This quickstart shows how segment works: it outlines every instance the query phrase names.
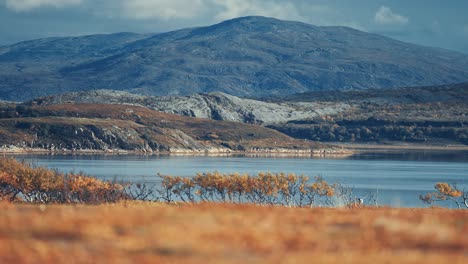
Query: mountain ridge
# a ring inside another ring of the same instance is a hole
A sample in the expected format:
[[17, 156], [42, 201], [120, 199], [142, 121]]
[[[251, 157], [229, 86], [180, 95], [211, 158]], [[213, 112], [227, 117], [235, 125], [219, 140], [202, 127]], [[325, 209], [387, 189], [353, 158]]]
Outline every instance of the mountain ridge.
[[218, 91], [237, 96], [264, 96], [289, 94], [320, 90], [382, 88], [446, 84], [468, 81], [468, 55], [438, 48], [424, 47], [345, 27], [320, 27], [304, 23], [261, 17], [244, 17], [222, 22], [212, 26], [183, 29], [164, 33], [150, 34], [119, 33], [107, 35], [95, 35], [34, 40], [0, 47], [0, 100], [26, 100], [51, 94], [100, 89], [114, 89], [149, 95], [185, 95]]

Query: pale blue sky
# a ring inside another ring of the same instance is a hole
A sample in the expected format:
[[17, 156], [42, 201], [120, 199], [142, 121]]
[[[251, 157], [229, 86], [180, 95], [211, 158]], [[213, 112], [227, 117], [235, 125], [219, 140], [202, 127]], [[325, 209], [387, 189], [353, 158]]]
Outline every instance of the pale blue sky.
[[342, 25], [352, 27], [369, 32], [377, 33], [404, 41], [429, 46], [439, 47], [468, 53], [468, 0], [353, 0], [293, 0], [289, 1], [279, 0], [0, 0], [0, 45], [8, 44], [29, 39], [56, 36], [69, 36], [102, 33], [127, 32], [150, 33], [162, 32], [187, 27], [209, 25], [231, 18], [250, 15], [260, 15], [305, 22], [317, 25]]

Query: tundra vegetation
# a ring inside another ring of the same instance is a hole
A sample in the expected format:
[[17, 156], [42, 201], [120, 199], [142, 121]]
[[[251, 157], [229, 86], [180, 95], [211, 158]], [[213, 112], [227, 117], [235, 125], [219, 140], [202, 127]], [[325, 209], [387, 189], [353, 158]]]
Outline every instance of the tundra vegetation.
[[[277, 205], [301, 207], [324, 206], [361, 206], [354, 195], [352, 189], [337, 183], [331, 184], [319, 176], [314, 177], [312, 182], [308, 176], [282, 173], [261, 172], [256, 175], [234, 173], [226, 174], [216, 172], [199, 174], [194, 177], [162, 176], [162, 185], [161, 199], [165, 201], [171, 202], [175, 200], [180, 200], [186, 202], [196, 202], [196, 201], [207, 202], [248, 203], [266, 205]], [[377, 197], [373, 196], [370, 200], [375, 201]]]
[[[12, 202], [40, 203], [45, 204], [86, 203], [90, 204], [113, 203], [130, 200], [153, 201], [172, 203], [189, 203], [212, 202], [243, 204], [247, 203], [252, 204], [275, 206], [300, 207], [363, 207], [362, 203], [352, 188], [339, 183], [330, 183], [320, 176], [312, 177], [290, 173], [281, 173], [261, 172], [256, 175], [233, 173], [223, 173], [217, 172], [199, 173], [193, 177], [158, 175], [161, 182], [157, 184], [113, 182], [100, 180], [82, 173], [64, 173], [42, 167], [34, 167], [27, 163], [8, 158], [0, 158], [0, 200]], [[436, 191], [419, 197], [424, 203], [431, 204], [435, 202], [454, 201], [460, 209], [462, 203], [468, 207], [468, 192], [459, 190], [456, 184], [438, 183], [435, 186]], [[369, 193], [366, 200], [368, 205], [377, 205], [377, 193]]]
[[180, 202], [212, 202], [245, 203], [268, 205], [278, 205], [302, 207], [307, 206], [338, 206], [343, 205], [356, 206], [352, 190], [340, 184], [330, 184], [321, 177], [317, 176], [311, 183], [308, 176], [291, 174], [262, 172], [257, 175], [239, 174], [240, 173], [224, 174], [218, 172], [198, 174], [193, 177], [165, 176], [159, 175], [162, 183], [153, 186], [140, 183], [133, 184], [102, 181], [98, 179], [79, 173], [64, 173], [42, 167], [34, 167], [29, 164], [12, 159], [0, 159], [0, 200], [19, 201], [31, 203], [113, 203], [125, 200], [165, 201], [169, 203]]
[[23, 162], [19, 162], [14, 159], [0, 159], [0, 199], [10, 201], [20, 201], [32, 203], [93, 203], [116, 202], [130, 197], [125, 192], [124, 186], [120, 184], [102, 181], [85, 175], [81, 173], [61, 173], [55, 170], [51, 170], [41, 167], [33, 167]]
[[312, 259], [318, 263], [467, 263], [468, 238], [466, 234], [468, 227], [468, 210], [454, 210], [443, 208], [408, 209], [367, 207], [357, 209], [313, 208], [291, 208], [279, 206], [260, 206], [248, 204], [183, 203], [177, 204], [126, 201], [113, 204], [91, 205], [36, 205], [0, 202], [0, 263], [66, 263], [71, 261], [75, 263], [299, 263], [310, 263]]

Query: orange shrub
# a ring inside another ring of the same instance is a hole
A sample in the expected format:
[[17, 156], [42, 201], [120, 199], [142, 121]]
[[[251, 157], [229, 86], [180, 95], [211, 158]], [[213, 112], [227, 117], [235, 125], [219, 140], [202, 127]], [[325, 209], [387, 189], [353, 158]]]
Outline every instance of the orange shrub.
[[128, 198], [122, 185], [113, 183], [106, 182], [80, 174], [64, 174], [57, 171], [41, 167], [33, 167], [29, 164], [12, 159], [0, 159], [0, 200], [6, 200], [11, 201], [20, 200], [25, 202], [40, 203], [91, 203], [114, 202]]
[[458, 208], [460, 208], [462, 201], [468, 208], [468, 194], [462, 191], [457, 188], [456, 184], [450, 184], [441, 182], [443, 183], [436, 183], [434, 187], [437, 191], [437, 192], [428, 193], [424, 195], [420, 195], [420, 200], [428, 204], [432, 204], [435, 202], [447, 201], [449, 200], [455, 202]]
[[168, 202], [172, 202], [178, 199], [184, 201], [218, 201], [236, 203], [246, 202], [250, 203], [274, 205], [299, 206], [328, 205], [334, 205], [330, 198], [336, 195], [336, 184], [330, 184], [320, 177], [316, 177], [314, 182], [308, 183], [309, 177], [302, 175], [279, 173], [261, 172], [256, 175], [242, 174], [237, 173], [223, 174], [218, 172], [200, 173], [193, 177], [165, 176], [160, 176], [162, 180], [160, 192], [161, 196], [160, 198]]

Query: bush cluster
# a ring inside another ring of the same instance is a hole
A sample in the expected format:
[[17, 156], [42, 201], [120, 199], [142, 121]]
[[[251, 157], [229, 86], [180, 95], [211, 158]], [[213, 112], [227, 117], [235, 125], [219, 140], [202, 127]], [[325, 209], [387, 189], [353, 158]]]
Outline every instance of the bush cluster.
[[111, 203], [123, 200], [154, 200], [171, 202], [214, 202], [247, 203], [270, 205], [299, 206], [362, 206], [357, 201], [352, 189], [338, 184], [330, 184], [321, 177], [317, 176], [310, 180], [308, 176], [292, 174], [262, 172], [254, 175], [234, 173], [224, 174], [218, 172], [198, 174], [193, 177], [165, 176], [159, 175], [162, 181], [158, 186], [154, 185], [121, 183], [103, 181], [80, 173], [64, 173], [42, 167], [34, 167], [27, 163], [18, 161], [14, 159], [0, 159], [0, 200], [34, 203]]
[[317, 176], [311, 183], [308, 176], [292, 174], [262, 172], [257, 175], [242, 174], [236, 173], [226, 174], [216, 172], [199, 174], [194, 177], [166, 176], [159, 175], [162, 179], [161, 188], [158, 193], [162, 194], [160, 198], [168, 202], [179, 200], [186, 202], [207, 201], [215, 202], [217, 201], [235, 203], [250, 203], [272, 205], [299, 206], [315, 206], [319, 205], [330, 206], [337, 205], [338, 199], [342, 205], [351, 205], [355, 199], [352, 196], [352, 192], [348, 189], [338, 184], [330, 184], [321, 177]]
[[123, 185], [99, 180], [85, 175], [81, 173], [76, 174], [72, 173], [61, 173], [57, 171], [41, 167], [33, 167], [29, 164], [12, 159], [0, 159], [0, 200], [19, 201], [34, 203], [97, 203], [116, 202], [129, 197]]
[[[27, 163], [18, 161], [14, 159], [0, 158], [0, 200], [34, 203], [111, 203], [123, 200], [160, 200], [170, 203], [179, 201], [186, 202], [215, 202], [246, 203], [303, 207], [308, 206], [335, 206], [362, 207], [362, 201], [353, 195], [353, 189], [336, 183], [331, 185], [321, 177], [317, 176], [310, 180], [309, 176], [281, 173], [260, 172], [256, 175], [233, 173], [226, 174], [218, 172], [208, 173], [200, 173], [193, 177], [168, 176], [160, 175], [161, 181], [158, 187], [139, 183], [134, 184], [103, 181], [80, 173], [64, 173], [42, 167], [34, 167]], [[419, 197], [424, 203], [431, 204], [436, 202], [453, 201], [459, 209], [464, 204], [468, 209], [468, 192], [458, 189], [457, 185], [441, 182], [434, 185], [436, 191], [428, 193]], [[368, 203], [376, 203], [377, 199], [375, 192], [367, 195]]]
[[436, 202], [453, 201], [459, 209], [463, 203], [468, 209], [468, 192], [463, 191], [458, 189], [457, 184], [451, 184], [443, 182], [435, 183], [434, 189], [437, 191], [435, 192], [428, 193], [424, 195], [420, 195], [420, 200], [427, 204], [432, 204]]

